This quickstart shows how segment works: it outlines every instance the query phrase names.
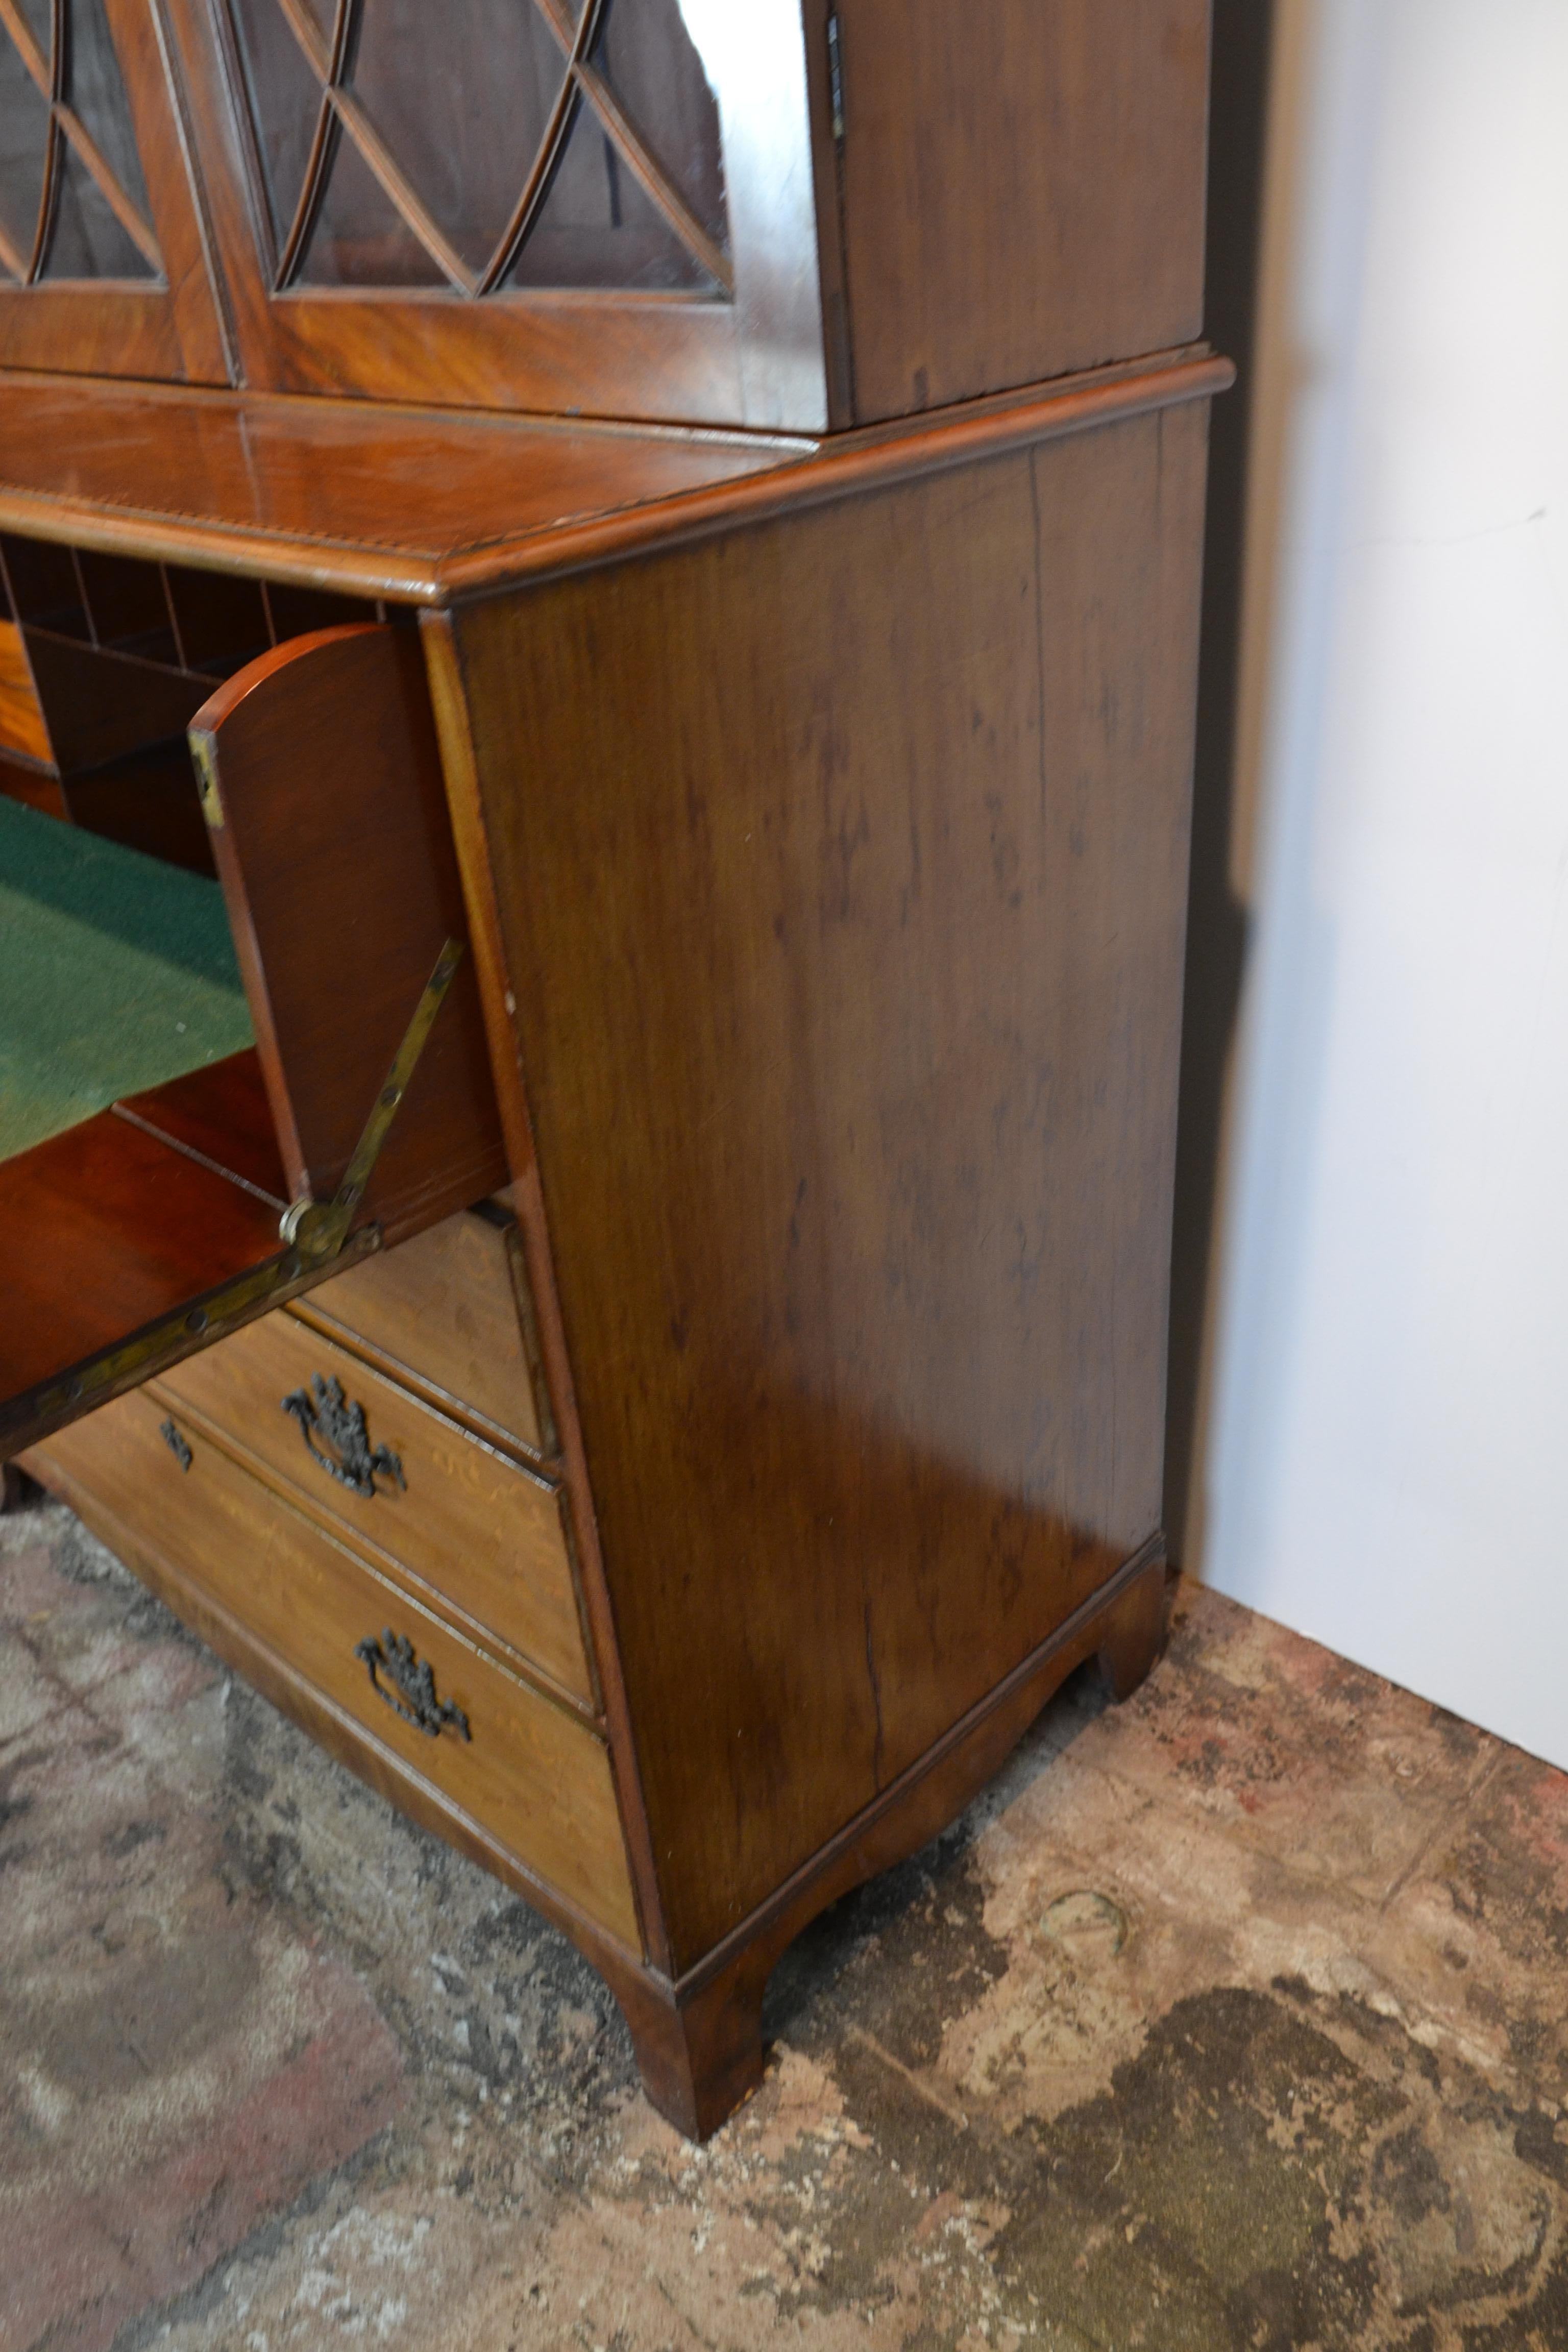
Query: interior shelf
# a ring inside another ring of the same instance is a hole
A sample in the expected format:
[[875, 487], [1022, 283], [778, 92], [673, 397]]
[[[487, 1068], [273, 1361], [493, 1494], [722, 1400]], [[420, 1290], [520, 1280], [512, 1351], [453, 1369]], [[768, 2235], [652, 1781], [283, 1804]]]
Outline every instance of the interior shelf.
[[[0, 1401], [19, 1398], [118, 1348], [128, 1337], [178, 1312], [279, 1252], [279, 1202], [157, 1129], [157, 1090], [89, 1118], [0, 1163], [0, 1233], [5, 1236], [5, 1304], [0, 1315]], [[214, 1097], [250, 1097], [252, 1118], [266, 1116], [266, 1095], [256, 1055], [249, 1052], [216, 1067]]]

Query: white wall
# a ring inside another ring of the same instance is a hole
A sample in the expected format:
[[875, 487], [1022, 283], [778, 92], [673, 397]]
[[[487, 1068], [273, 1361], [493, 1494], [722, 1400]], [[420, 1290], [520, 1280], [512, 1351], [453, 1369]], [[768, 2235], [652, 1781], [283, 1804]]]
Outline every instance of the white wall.
[[1186, 1558], [1222, 1590], [1568, 1767], [1568, 0], [1283, 0], [1275, 62], [1249, 518], [1236, 881], [1256, 925], [1234, 1069], [1209, 1374], [1206, 1462]]

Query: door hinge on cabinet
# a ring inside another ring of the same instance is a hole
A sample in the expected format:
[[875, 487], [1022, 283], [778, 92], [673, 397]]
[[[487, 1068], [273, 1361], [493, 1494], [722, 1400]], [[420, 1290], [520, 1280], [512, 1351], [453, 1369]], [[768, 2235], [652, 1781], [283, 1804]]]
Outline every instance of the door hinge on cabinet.
[[845, 135], [844, 97], [839, 17], [836, 10], [827, 16], [826, 34], [832, 133], [836, 143], [842, 144]]

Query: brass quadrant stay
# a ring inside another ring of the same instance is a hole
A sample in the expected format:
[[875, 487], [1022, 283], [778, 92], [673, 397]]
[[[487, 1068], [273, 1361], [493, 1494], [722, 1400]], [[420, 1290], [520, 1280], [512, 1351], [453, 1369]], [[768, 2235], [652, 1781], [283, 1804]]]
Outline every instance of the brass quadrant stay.
[[347, 1233], [352, 1215], [362, 1195], [462, 955], [462, 942], [447, 940], [410, 1022], [337, 1192], [330, 1204], [305, 1200], [292, 1204], [281, 1221], [281, 1234], [306, 1267], [319, 1265], [336, 1255]]

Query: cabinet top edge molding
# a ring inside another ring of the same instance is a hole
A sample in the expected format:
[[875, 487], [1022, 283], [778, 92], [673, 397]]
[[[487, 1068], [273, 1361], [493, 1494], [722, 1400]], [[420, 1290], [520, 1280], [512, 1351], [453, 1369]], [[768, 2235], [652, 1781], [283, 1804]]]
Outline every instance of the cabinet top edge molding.
[[82, 547], [419, 604], [441, 604], [768, 517], [785, 501], [825, 500], [1224, 390], [1235, 379], [1232, 365], [1197, 344], [887, 425], [818, 439], [440, 411], [251, 393], [130, 384], [107, 379], [0, 372], [0, 529]]

